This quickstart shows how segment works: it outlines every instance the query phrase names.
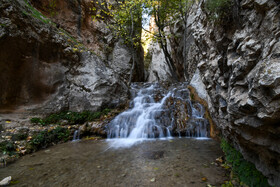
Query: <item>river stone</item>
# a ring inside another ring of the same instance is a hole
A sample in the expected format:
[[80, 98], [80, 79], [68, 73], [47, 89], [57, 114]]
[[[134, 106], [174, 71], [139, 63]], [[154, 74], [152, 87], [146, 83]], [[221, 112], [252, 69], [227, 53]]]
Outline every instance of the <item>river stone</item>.
[[5, 186], [9, 185], [12, 179], [12, 177], [10, 176], [5, 178], [1, 181], [0, 182], [0, 186]]

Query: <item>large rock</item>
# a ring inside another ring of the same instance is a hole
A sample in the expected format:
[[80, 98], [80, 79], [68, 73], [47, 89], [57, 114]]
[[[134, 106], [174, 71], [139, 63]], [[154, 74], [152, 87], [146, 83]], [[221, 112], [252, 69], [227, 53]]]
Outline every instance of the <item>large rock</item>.
[[[245, 158], [255, 164], [257, 169], [267, 176], [271, 185], [280, 186], [280, 129], [279, 125], [280, 117], [280, 96], [279, 98], [280, 82], [279, 76], [280, 68], [280, 46], [279, 42], [280, 32], [280, 22], [279, 3], [272, 0], [268, 1], [256, 0], [249, 1], [243, 0], [240, 3], [239, 18], [233, 22], [226, 25], [213, 24], [207, 19], [207, 15], [203, 9], [204, 3], [203, 1], [193, 6], [189, 14], [188, 23], [188, 29], [191, 33], [197, 46], [196, 48], [189, 48], [188, 53], [193, 54], [193, 61], [198, 57], [197, 68], [200, 70], [195, 73], [192, 83], [203, 97], [205, 96], [204, 87], [209, 97], [204, 100], [211, 104], [210, 106], [211, 115], [217, 123], [223, 134], [243, 155]], [[198, 74], [199, 72], [202, 82], [200, 82]]]
[[143, 51], [141, 46], [137, 48], [134, 59], [135, 61], [135, 65], [133, 69], [132, 52], [131, 54], [132, 49], [123, 44], [123, 40], [116, 40], [113, 34], [113, 31], [108, 28], [108, 24], [110, 24], [110, 20], [108, 17], [104, 19], [93, 19], [93, 15], [100, 14], [92, 10], [94, 8], [100, 11], [98, 6], [95, 1], [88, 0], [76, 1], [63, 0], [55, 2], [54, 6], [50, 6], [54, 1], [52, 0], [31, 0], [32, 4], [50, 18], [55, 23], [69, 33], [90, 50], [94, 51], [102, 60], [107, 62], [114, 71], [126, 82], [128, 83], [132, 67], [132, 81], [138, 81], [136, 82], [144, 81], [144, 74]]
[[74, 38], [63, 30], [59, 29], [35, 9], [30, 9], [26, 1], [14, 1], [2, 0], [0, 6], [1, 19], [0, 32], [0, 44], [1, 48], [0, 55], [0, 112], [4, 113], [8, 112], [33, 113], [51, 113], [63, 110], [70, 110], [77, 111], [88, 110], [95, 111], [107, 107], [115, 107], [125, 102], [128, 96], [128, 88], [120, 76], [116, 73], [97, 55], [88, 51], [86, 47], [76, 42]]
[[149, 82], [168, 81], [172, 80], [172, 76], [171, 75], [170, 70], [166, 62], [164, 54], [160, 47], [158, 43], [155, 42], [151, 44], [149, 48], [149, 50], [150, 54], [151, 52], [152, 58], [149, 68], [148, 77], [147, 81]]

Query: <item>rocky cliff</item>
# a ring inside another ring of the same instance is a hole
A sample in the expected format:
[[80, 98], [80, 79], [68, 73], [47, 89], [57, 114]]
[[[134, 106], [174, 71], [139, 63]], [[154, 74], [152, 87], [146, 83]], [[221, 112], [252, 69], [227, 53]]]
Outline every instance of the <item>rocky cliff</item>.
[[[89, 1], [56, 1], [57, 3], [53, 5], [49, 4], [53, 1], [30, 1], [22, 0], [14, 1], [2, 0], [0, 6], [1, 21], [0, 28], [0, 83], [0, 111], [3, 113], [9, 112], [26, 113], [51, 113], [63, 110], [79, 111], [86, 110], [90, 110], [94, 111], [102, 108], [117, 106], [125, 102], [128, 96], [128, 88], [126, 84], [132, 67], [132, 56], [128, 47], [124, 46], [121, 42], [115, 39], [102, 20], [93, 21], [91, 17], [90, 7], [95, 6]], [[140, 50], [136, 59], [138, 65], [133, 71], [133, 81], [141, 81], [144, 76], [141, 48]], [[119, 63], [123, 64], [118, 68], [114, 67]]]
[[[208, 13], [205, 9], [205, 0], [199, 3], [194, 5], [189, 13], [188, 19], [187, 36], [187, 46], [186, 50], [187, 58], [185, 75], [194, 87], [196, 87], [201, 96], [207, 101], [213, 118], [220, 130], [223, 136], [227, 138], [244, 156], [248, 160], [254, 163], [258, 169], [269, 179], [270, 184], [280, 186], [280, 128], [279, 124], [280, 118], [280, 81], [280, 7], [279, 2], [271, 0], [242, 0], [234, 7], [237, 11], [237, 15], [231, 17], [230, 21], [226, 23], [214, 23], [209, 18]], [[156, 66], [152, 63], [158, 63], [157, 66], [165, 62], [160, 62], [152, 61], [151, 67]], [[173, 54], [176, 54], [180, 49], [173, 48]], [[230, 18], [230, 11], [228, 15]]]

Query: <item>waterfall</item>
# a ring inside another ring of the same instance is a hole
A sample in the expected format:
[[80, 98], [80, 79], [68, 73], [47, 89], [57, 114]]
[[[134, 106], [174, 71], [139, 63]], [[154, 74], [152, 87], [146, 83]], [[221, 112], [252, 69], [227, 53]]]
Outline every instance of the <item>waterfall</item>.
[[131, 87], [131, 94], [133, 98], [130, 104], [130, 109], [120, 114], [112, 120], [108, 126], [107, 134], [110, 140], [122, 140], [121, 144], [125, 144], [130, 145], [138, 141], [154, 138], [171, 138], [174, 136], [201, 137], [207, 137], [209, 133], [209, 123], [204, 117], [205, 110], [203, 106], [199, 103], [191, 100], [189, 91], [186, 84], [181, 83], [181, 84], [166, 89], [158, 83], [145, 83], [142, 85], [135, 83]]
[[80, 140], [80, 127], [77, 131], [76, 129], [73, 136], [73, 140], [71, 141], [76, 141]]

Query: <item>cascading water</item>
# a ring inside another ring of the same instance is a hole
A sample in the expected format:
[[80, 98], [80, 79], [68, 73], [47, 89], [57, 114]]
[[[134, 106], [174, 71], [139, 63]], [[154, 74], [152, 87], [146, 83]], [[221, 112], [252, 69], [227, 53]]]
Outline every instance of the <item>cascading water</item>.
[[80, 139], [80, 129], [76, 130], [75, 130], [73, 137], [73, 140], [71, 141], [79, 141]]
[[[167, 90], [157, 83], [146, 83], [140, 87], [137, 83], [131, 85], [131, 92], [134, 99], [130, 102], [131, 108], [117, 116], [108, 126], [108, 138], [115, 141], [114, 146], [120, 147], [121, 146], [129, 146], [138, 141], [144, 140], [148, 138], [172, 138], [172, 136], [203, 137], [208, 137], [209, 124], [208, 121], [203, 118], [205, 111], [202, 105], [191, 100], [190, 94], [186, 84], [177, 85]], [[117, 144], [115, 140], [119, 140]]]

